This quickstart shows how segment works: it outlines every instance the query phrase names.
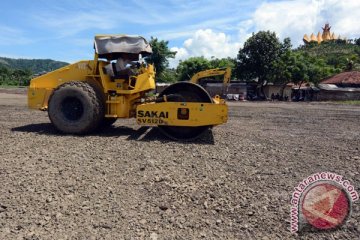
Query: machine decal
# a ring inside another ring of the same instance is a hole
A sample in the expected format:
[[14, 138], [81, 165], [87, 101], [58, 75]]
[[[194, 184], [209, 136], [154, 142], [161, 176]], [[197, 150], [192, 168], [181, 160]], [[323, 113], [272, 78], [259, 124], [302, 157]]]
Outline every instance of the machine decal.
[[163, 119], [159, 118], [139, 118], [137, 120], [139, 125], [140, 124], [147, 124], [162, 125], [166, 124], [166, 123]]
[[147, 125], [166, 125], [166, 119], [170, 118], [169, 117], [169, 113], [165, 111], [150, 111], [138, 110], [137, 113], [137, 120], [138, 124], [142, 125], [146, 124]]
[[137, 111], [137, 117], [140, 118], [156, 118], [154, 119], [163, 118], [168, 118], [169, 114], [168, 112], [158, 111], [146, 111], [141, 110]]
[[77, 63], [77, 68], [81, 70], [85, 70], [89, 67], [88, 64], [89, 63], [83, 62], [79, 62], [81, 63]]

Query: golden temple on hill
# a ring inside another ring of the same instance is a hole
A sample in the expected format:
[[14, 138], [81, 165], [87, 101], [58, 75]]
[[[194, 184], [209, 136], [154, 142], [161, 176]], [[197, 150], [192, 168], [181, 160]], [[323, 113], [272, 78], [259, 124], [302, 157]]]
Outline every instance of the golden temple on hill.
[[311, 43], [312, 42], [316, 42], [320, 44], [321, 42], [326, 41], [335, 40], [340, 39], [345, 40], [347, 39], [342, 39], [340, 35], [336, 36], [335, 33], [332, 33], [330, 32], [331, 26], [329, 26], [329, 22], [328, 24], [327, 22], [323, 28], [322, 27], [323, 31], [321, 35], [319, 30], [317, 36], [316, 36], [312, 33], [309, 38], [307, 34], [304, 35], [303, 40], [305, 44]]

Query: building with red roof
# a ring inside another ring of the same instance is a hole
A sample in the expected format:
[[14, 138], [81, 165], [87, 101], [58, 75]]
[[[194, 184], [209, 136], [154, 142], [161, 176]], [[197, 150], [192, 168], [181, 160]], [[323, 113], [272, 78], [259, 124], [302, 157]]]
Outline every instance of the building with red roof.
[[360, 100], [360, 71], [349, 71], [347, 72], [343, 72], [328, 78], [322, 80], [318, 86], [320, 90], [317, 96], [317, 100], [323, 101], [332, 100]]
[[343, 72], [336, 75], [328, 78], [321, 81], [321, 84], [333, 84], [339, 87], [360, 87], [360, 72], [358, 71], [351, 71], [349, 72]]

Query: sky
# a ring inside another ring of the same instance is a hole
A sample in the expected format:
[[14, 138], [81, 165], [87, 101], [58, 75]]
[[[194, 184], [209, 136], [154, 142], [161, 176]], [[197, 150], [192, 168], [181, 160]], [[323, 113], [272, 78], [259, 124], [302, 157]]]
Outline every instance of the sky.
[[103, 0], [99, 1], [91, 0], [13, 0], [11, 1], [2, 1], [0, 12], [0, 56], [16, 58], [43, 59], [51, 59], [73, 63], [80, 60], [93, 58], [93, 38], [95, 34], [121, 34], [140, 35], [148, 39], [152, 36], [162, 40], [167, 40], [171, 49], [177, 52], [175, 59], [170, 60], [170, 67], [176, 67], [179, 61], [194, 56], [203, 56], [207, 58], [235, 57], [239, 49], [252, 34], [262, 30], [274, 31], [281, 40], [286, 37], [290, 37], [294, 47], [300, 46], [304, 34], [317, 33], [326, 22], [330, 23], [335, 34], [351, 39], [360, 37], [360, 0], [293, 0], [265, 1], [255, 0], [251, 1], [233, 0], [167, 0], [125, 0]]

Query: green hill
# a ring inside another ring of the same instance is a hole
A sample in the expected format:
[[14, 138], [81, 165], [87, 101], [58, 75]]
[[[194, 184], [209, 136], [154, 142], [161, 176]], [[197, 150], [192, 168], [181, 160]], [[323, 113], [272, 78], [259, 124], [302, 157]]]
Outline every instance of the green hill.
[[30, 81], [34, 74], [42, 73], [51, 71], [63, 67], [69, 64], [65, 62], [56, 61], [48, 59], [14, 59], [10, 58], [0, 57], [0, 85], [25, 85], [29, 85]]
[[0, 57], [0, 66], [6, 67], [11, 69], [24, 70], [29, 70], [34, 74], [45, 71], [47, 72], [50, 71], [60, 68], [66, 65], [68, 65], [68, 63], [59, 61], [56, 61], [48, 59], [14, 59], [10, 58]]
[[354, 43], [347, 43], [341, 40], [336, 41], [331, 41], [320, 43], [322, 44], [313, 43], [299, 47], [296, 51], [299, 51], [309, 55], [309, 56], [321, 59], [323, 59], [326, 64], [338, 69], [345, 70], [349, 70], [349, 64], [353, 65], [352, 66], [352, 70], [360, 70], [360, 49], [359, 40]]

